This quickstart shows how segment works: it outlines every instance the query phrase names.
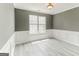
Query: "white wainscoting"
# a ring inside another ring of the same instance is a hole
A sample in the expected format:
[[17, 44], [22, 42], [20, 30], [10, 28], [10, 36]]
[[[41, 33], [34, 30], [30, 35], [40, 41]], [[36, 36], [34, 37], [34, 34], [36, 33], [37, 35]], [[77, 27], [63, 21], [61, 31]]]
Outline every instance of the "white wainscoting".
[[0, 53], [9, 53], [10, 56], [14, 56], [15, 43], [15, 32], [10, 38], [0, 50]]
[[47, 32], [43, 34], [35, 34], [33, 35], [29, 34], [29, 31], [20, 31], [16, 32], [16, 38], [15, 36], [16, 40], [16, 44], [18, 44], [30, 41], [37, 40], [45, 38], [55, 38], [59, 40], [61, 40], [67, 42], [71, 44], [73, 44], [77, 46], [79, 46], [79, 32], [73, 31], [64, 30], [50, 29], [51, 30], [47, 30]]
[[29, 34], [29, 31], [17, 31], [15, 34], [16, 44], [19, 44], [24, 43], [29, 41], [38, 40], [46, 38], [51, 37], [51, 34], [49, 33], [53, 33], [51, 31], [53, 30], [47, 30], [46, 33], [40, 34]]
[[61, 30], [53, 29], [52, 32], [52, 37], [57, 38], [55, 39], [61, 40], [67, 42], [71, 44], [73, 44], [77, 46], [79, 46], [79, 32], [73, 31]]

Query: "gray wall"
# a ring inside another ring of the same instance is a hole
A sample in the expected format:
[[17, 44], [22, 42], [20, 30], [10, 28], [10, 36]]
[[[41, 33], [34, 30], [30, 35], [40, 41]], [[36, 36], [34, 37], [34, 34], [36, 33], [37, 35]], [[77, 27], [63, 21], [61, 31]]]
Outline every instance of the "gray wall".
[[53, 16], [53, 29], [57, 29], [68, 30], [75, 31], [79, 31], [79, 7], [77, 8], [75, 8], [61, 13], [57, 14]]
[[18, 31], [26, 31], [27, 30], [28, 32], [29, 28], [29, 14], [37, 15], [42, 16], [46, 16], [46, 21], [47, 19], [46, 24], [47, 22], [46, 27], [47, 29], [51, 29], [52, 27], [52, 18], [51, 20], [52, 16], [51, 15], [40, 13], [28, 11], [19, 9], [15, 9], [15, 30]]
[[13, 4], [5, 3], [0, 3], [0, 47], [1, 49], [8, 40], [14, 32], [14, 9]]

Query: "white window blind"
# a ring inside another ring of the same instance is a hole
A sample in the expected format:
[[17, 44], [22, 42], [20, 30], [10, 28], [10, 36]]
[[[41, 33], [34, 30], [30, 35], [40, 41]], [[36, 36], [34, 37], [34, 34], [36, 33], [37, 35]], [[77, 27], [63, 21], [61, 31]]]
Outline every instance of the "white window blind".
[[33, 15], [29, 15], [29, 30], [31, 34], [44, 33], [46, 32], [46, 17], [44, 16], [39, 16]]

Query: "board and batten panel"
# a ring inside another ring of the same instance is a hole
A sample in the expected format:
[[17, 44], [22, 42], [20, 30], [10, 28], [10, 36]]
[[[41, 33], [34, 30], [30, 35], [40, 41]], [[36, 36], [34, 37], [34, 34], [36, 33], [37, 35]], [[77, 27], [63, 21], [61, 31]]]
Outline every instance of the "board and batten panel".
[[[52, 18], [51, 20], [52, 16], [53, 15], [46, 14], [35, 12], [24, 10], [20, 9], [16, 9], [15, 7], [15, 29], [16, 33], [15, 36], [16, 34], [15, 40], [16, 38], [16, 44], [26, 43], [26, 42], [38, 40], [43, 39], [48, 37], [49, 33], [48, 33], [52, 27]], [[42, 16], [46, 16], [46, 26], [47, 32], [42, 34], [33, 35], [29, 34], [29, 15], [33, 15]]]
[[0, 3], [0, 49], [3, 47], [12, 35], [14, 32], [14, 7], [12, 3]]
[[53, 16], [53, 32], [52, 36], [57, 39], [60, 40], [73, 44], [77, 46], [79, 46], [79, 7], [73, 9], [60, 13]]

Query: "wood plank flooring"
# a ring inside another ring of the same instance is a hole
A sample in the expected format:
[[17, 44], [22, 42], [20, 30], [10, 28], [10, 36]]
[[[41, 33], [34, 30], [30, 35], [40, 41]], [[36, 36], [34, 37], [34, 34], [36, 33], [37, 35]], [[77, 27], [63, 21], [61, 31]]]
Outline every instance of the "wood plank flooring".
[[54, 39], [44, 39], [46, 40], [42, 40], [29, 43], [25, 44], [17, 45], [16, 44], [15, 51], [14, 55], [17, 56], [78, 56], [79, 54], [79, 47], [66, 43], [65, 42]]

